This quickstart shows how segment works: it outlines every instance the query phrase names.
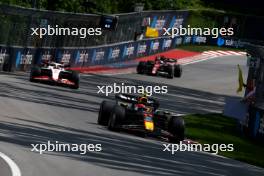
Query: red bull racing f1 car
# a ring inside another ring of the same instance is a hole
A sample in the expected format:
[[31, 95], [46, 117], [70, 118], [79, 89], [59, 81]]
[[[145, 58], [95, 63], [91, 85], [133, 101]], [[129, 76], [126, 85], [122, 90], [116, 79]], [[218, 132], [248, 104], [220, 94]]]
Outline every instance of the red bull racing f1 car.
[[115, 102], [105, 101], [102, 102], [100, 108], [98, 118], [98, 124], [102, 125], [107, 126], [109, 130], [116, 131], [123, 129], [132, 130], [140, 132], [145, 135], [150, 135], [160, 137], [167, 139], [171, 142], [178, 142], [184, 140], [184, 136], [185, 128], [184, 121], [182, 117], [178, 116], [164, 110], [158, 110], [159, 106], [159, 102], [155, 99], [142, 96], [123, 94], [119, 94], [115, 96]]
[[79, 88], [79, 73], [76, 72], [71, 70], [66, 69], [66, 66], [62, 64], [53, 62], [49, 62], [51, 63], [45, 63], [41, 65], [43, 66], [35, 66], [31, 68], [30, 77], [30, 81], [33, 82], [39, 82], [56, 83], [56, 84], [69, 86], [70, 88], [77, 89]]
[[176, 59], [166, 58], [163, 56], [157, 56], [155, 60], [156, 61], [140, 61], [137, 67], [137, 73], [140, 74], [157, 75], [161, 75], [169, 77], [167, 78], [181, 77], [182, 73], [182, 69], [181, 65], [177, 64], [177, 60]]

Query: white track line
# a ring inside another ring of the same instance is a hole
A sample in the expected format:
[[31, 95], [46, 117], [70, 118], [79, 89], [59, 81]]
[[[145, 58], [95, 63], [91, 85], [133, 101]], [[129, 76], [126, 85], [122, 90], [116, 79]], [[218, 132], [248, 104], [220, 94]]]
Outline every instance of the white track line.
[[223, 54], [216, 51], [208, 51], [208, 53], [219, 56], [222, 56]]
[[[204, 51], [200, 53], [202, 54], [200, 55], [212, 55], [212, 54], [208, 52], [210, 51]], [[199, 56], [199, 55], [198, 54], [198, 56]]]
[[248, 53], [246, 52], [240, 51], [242, 52], [237, 52], [243, 55], [246, 55]]
[[211, 51], [204, 51], [204, 53], [203, 51], [201, 55], [206, 56], [218, 56], [214, 53], [209, 52]]
[[223, 51], [219, 50], [216, 52], [218, 52], [225, 55], [231, 55], [233, 54], [228, 51]]
[[230, 53], [234, 55], [243, 55], [241, 53], [233, 51], [227, 51]]
[[195, 60], [188, 62], [180, 64], [182, 65], [187, 65], [196, 63], [208, 60], [213, 59], [218, 57], [216, 56], [210, 56], [212, 57], [203, 58], [203, 59]]
[[12, 174], [12, 176], [20, 176], [22, 175], [20, 170], [19, 168], [13, 160], [3, 153], [0, 152], [0, 156], [9, 166], [11, 170]]

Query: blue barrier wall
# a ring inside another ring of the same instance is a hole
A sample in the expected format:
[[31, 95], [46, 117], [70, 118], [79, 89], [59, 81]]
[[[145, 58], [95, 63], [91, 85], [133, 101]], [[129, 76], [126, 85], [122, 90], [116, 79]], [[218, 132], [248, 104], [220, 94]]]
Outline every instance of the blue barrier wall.
[[145, 39], [137, 41], [126, 42], [104, 46], [91, 47], [83, 48], [32, 48], [14, 47], [10, 47], [0, 46], [0, 69], [7, 71], [28, 71], [32, 65], [36, 65], [40, 64], [43, 60], [53, 60], [57, 62], [69, 63], [72, 67], [86, 67], [98, 65], [104, 65], [113, 63], [130, 61], [136, 58], [147, 56], [166, 51], [172, 49], [177, 48], [178, 45], [189, 45], [187, 44], [202, 45], [204, 44], [209, 45], [215, 45], [229, 47], [243, 47], [243, 42], [238, 40], [230, 39], [226, 39], [222, 38], [214, 39], [210, 37], [192, 36], [185, 36], [181, 37], [177, 37], [173, 38], [168, 37], [164, 37], [153, 39]]

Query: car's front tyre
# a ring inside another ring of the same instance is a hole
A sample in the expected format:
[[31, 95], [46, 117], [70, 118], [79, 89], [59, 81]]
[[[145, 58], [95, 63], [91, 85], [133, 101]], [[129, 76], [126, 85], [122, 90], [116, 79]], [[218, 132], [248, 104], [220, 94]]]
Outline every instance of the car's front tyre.
[[170, 64], [167, 68], [168, 78], [173, 79], [174, 75], [174, 67], [171, 65]]
[[137, 73], [140, 74], [144, 74], [145, 72], [146, 62], [142, 61], [141, 60], [138, 64], [137, 69]]
[[113, 110], [109, 119], [108, 124], [108, 129], [112, 131], [119, 131], [121, 128], [121, 126], [125, 118], [125, 108], [118, 105], [116, 105]]
[[182, 75], [182, 66], [180, 65], [175, 65], [174, 68], [174, 77], [180, 78]]
[[103, 101], [100, 106], [98, 117], [97, 123], [100, 125], [102, 125], [107, 126], [108, 124], [109, 118], [113, 109], [115, 105], [114, 103], [106, 101]]
[[70, 86], [72, 89], [78, 89], [79, 88], [80, 76], [78, 72], [74, 71], [72, 71], [71, 79], [74, 83], [74, 85]]
[[29, 81], [31, 82], [35, 82], [37, 81], [33, 78], [41, 75], [41, 68], [36, 66], [34, 66], [33, 68], [32, 66], [30, 73], [30, 77]]

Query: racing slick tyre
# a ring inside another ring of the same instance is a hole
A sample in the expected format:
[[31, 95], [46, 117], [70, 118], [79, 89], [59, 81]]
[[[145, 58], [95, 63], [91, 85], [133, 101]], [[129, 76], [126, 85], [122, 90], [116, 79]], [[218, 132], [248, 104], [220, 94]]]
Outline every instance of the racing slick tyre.
[[103, 101], [100, 106], [100, 110], [99, 111], [97, 123], [100, 125], [107, 126], [108, 124], [109, 119], [112, 109], [114, 108], [115, 104], [111, 102]]
[[72, 71], [71, 79], [74, 83], [75, 84], [69, 87], [73, 89], [78, 89], [79, 87], [79, 79], [80, 77], [78, 72], [74, 71]]
[[70, 88], [74, 89], [78, 89], [79, 87], [79, 74], [78, 72], [69, 70], [70, 71], [61, 71], [59, 75], [59, 79], [67, 79], [75, 84], [72, 85], [69, 85]]
[[170, 137], [169, 138], [169, 142], [174, 143], [178, 143], [183, 140], [184, 140], [185, 134], [185, 126], [184, 119], [182, 117], [176, 116], [172, 116], [169, 123], [168, 127], [168, 131], [174, 136]]
[[167, 68], [168, 78], [173, 79], [174, 75], [174, 67], [171, 65], [170, 64]]
[[30, 82], [36, 82], [36, 79], [35, 81], [34, 77], [41, 76], [41, 68], [36, 66], [34, 67], [32, 67], [30, 73], [30, 80], [29, 78]]
[[121, 128], [122, 123], [125, 118], [125, 108], [118, 105], [116, 105], [113, 110], [109, 119], [108, 124], [108, 129], [112, 131], [119, 131]]
[[137, 67], [137, 73], [140, 74], [144, 74], [145, 72], [145, 70], [146, 62], [140, 61]]
[[181, 65], [175, 65], [174, 68], [174, 77], [180, 78], [182, 74], [182, 69]]
[[152, 71], [154, 67], [154, 63], [155, 65], [154, 61], [147, 61], [146, 64], [145, 73], [148, 75], [156, 76], [158, 74], [156, 73], [158, 72], [154, 73]]
[[154, 99], [154, 103], [153, 104], [154, 110], [158, 109], [160, 105], [160, 102], [156, 99]]

